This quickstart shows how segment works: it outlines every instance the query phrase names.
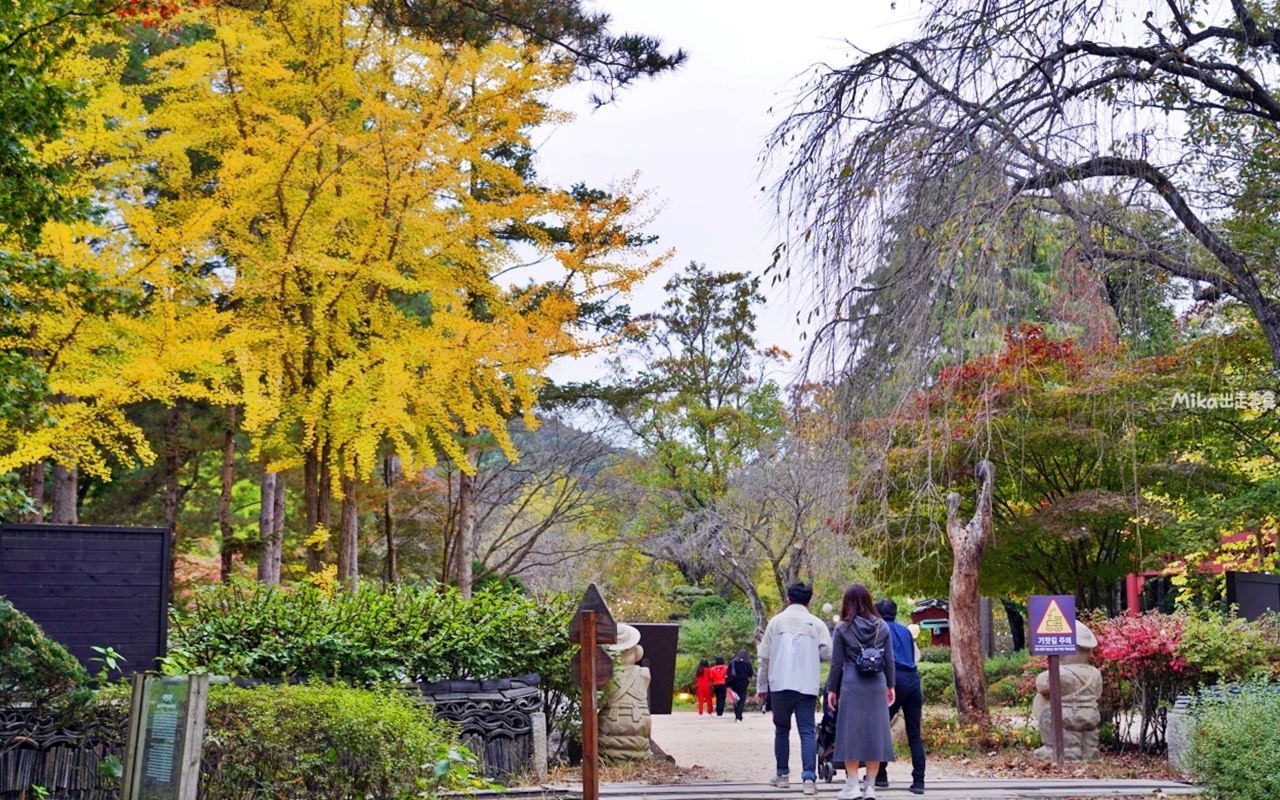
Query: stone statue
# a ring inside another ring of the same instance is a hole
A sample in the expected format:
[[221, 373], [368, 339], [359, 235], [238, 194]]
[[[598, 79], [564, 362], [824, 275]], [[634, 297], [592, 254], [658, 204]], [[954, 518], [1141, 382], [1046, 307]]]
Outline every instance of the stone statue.
[[638, 665], [644, 654], [638, 629], [624, 623], [618, 623], [618, 643], [604, 646], [618, 656], [618, 664], [599, 711], [599, 753], [602, 758], [612, 762], [643, 760], [650, 757], [651, 719], [648, 700], [648, 691], [651, 677], [649, 669]]
[[[1100, 671], [1089, 663], [1089, 654], [1099, 645], [1096, 637], [1086, 625], [1076, 621], [1077, 654], [1060, 658], [1060, 676], [1062, 699], [1065, 756], [1068, 761], [1085, 761], [1098, 759], [1098, 730], [1100, 723], [1099, 701], [1102, 693], [1102, 677]], [[1038, 758], [1053, 759], [1053, 738], [1050, 702], [1049, 671], [1039, 673], [1036, 679], [1037, 694], [1033, 701], [1032, 712], [1044, 745], [1034, 752]]]

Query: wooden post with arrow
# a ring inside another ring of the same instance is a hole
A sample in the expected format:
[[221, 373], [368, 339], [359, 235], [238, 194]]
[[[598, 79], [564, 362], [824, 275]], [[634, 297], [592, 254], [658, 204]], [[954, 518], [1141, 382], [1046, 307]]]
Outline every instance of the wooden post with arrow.
[[600, 687], [608, 683], [613, 675], [613, 657], [600, 645], [617, 643], [617, 625], [595, 583], [586, 590], [569, 628], [570, 643], [579, 644], [579, 651], [573, 655], [571, 663], [572, 678], [582, 688], [582, 750], [583, 800], [599, 800], [599, 786], [598, 719], [595, 698]]

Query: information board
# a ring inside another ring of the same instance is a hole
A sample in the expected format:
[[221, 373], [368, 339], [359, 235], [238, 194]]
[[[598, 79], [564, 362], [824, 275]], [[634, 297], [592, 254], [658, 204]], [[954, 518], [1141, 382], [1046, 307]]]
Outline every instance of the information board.
[[1075, 597], [1070, 595], [1056, 595], [1054, 596], [1030, 596], [1029, 601], [1030, 633], [1030, 651], [1032, 655], [1076, 655], [1076, 632]]
[[124, 793], [125, 800], [194, 800], [198, 786], [200, 753], [202, 745], [208, 676], [135, 676], [131, 709]]

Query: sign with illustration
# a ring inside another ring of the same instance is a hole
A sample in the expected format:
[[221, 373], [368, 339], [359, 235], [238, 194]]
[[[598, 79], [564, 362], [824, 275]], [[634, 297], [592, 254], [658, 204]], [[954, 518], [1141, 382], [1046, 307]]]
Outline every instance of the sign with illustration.
[[1030, 637], [1030, 651], [1032, 655], [1074, 655], [1076, 651], [1076, 632], [1075, 597], [1070, 595], [1054, 595], [1052, 596], [1033, 596], [1029, 597]]

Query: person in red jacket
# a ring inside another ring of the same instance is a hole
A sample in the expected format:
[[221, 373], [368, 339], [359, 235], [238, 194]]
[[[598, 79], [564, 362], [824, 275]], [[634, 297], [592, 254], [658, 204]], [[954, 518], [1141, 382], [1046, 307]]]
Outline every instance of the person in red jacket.
[[726, 700], [727, 689], [726, 680], [728, 668], [722, 656], [716, 656], [715, 665], [710, 667], [712, 688], [716, 700], [715, 709], [716, 716], [723, 716]]
[[695, 679], [698, 709], [699, 716], [703, 714], [704, 703], [708, 716], [712, 711], [712, 672], [707, 660], [702, 658], [697, 668]]

